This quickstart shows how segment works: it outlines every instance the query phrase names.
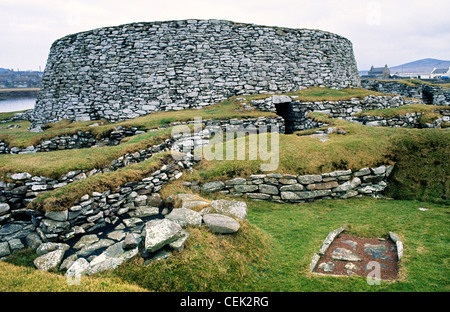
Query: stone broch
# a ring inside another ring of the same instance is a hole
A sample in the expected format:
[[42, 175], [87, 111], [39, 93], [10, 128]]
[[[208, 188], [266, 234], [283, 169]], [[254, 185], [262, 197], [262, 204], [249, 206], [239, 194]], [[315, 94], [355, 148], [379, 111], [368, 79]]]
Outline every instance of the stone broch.
[[112, 122], [139, 117], [155, 111], [176, 110], [201, 107], [213, 104], [237, 94], [243, 94], [293, 91], [312, 86], [321, 86], [341, 89], [347, 87], [360, 87], [360, 82], [351, 42], [343, 37], [328, 32], [317, 30], [278, 28], [219, 20], [181, 20], [176, 21], [141, 23], [102, 28], [70, 35], [57, 40], [52, 45], [35, 107], [31, 117], [33, 127], [62, 119], [79, 120], [107, 119]]

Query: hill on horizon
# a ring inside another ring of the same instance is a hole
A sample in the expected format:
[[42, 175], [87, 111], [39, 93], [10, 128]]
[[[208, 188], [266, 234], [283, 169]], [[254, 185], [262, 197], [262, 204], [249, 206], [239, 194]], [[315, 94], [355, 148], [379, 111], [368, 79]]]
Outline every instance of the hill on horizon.
[[[442, 60], [430, 58], [425, 58], [427, 59], [423, 59], [410, 62], [395, 66], [389, 66], [388, 64], [391, 74], [402, 73], [430, 73], [435, 68], [446, 68], [450, 67], [450, 60]], [[361, 74], [366, 74], [368, 70], [363, 70], [358, 72]]]

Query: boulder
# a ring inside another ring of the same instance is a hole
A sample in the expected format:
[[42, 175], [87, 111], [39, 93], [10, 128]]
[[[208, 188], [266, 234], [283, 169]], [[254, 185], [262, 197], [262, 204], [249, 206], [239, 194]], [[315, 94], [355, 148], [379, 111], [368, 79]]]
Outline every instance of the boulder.
[[39, 255], [44, 255], [51, 252], [58, 250], [68, 251], [67, 250], [71, 247], [67, 244], [61, 243], [47, 242], [46, 243], [42, 243], [36, 250], [36, 254]]
[[59, 268], [60, 271], [69, 269], [74, 262], [78, 259], [78, 256], [76, 254], [72, 254], [64, 259], [61, 264]]
[[36, 250], [42, 243], [42, 241], [40, 237], [36, 232], [32, 232], [26, 236], [26, 243], [28, 247], [33, 249]]
[[216, 213], [237, 218], [241, 220], [245, 220], [247, 216], [247, 206], [245, 202], [241, 201], [218, 200], [215, 200], [211, 202], [211, 204], [212, 212], [216, 212]]
[[259, 186], [257, 185], [253, 185], [254, 184], [250, 185], [235, 185], [234, 188], [236, 192], [241, 193], [253, 192], [259, 190]]
[[204, 215], [203, 219], [205, 223], [213, 232], [223, 234], [228, 234], [235, 233], [239, 230], [240, 226], [239, 222], [232, 218], [231, 217], [219, 214], [206, 214], [208, 215]]
[[6, 203], [0, 203], [0, 216], [7, 214], [10, 210], [10, 206]]
[[156, 193], [152, 193], [150, 197], [147, 198], [147, 204], [152, 207], [160, 207], [163, 203], [163, 201], [160, 194]]
[[67, 221], [61, 222], [62, 221], [57, 221], [50, 219], [43, 219], [41, 222], [40, 226], [45, 233], [54, 234], [58, 234], [68, 230], [71, 224]]
[[154, 252], [160, 249], [166, 245], [171, 243], [175, 241], [180, 238], [182, 234], [181, 230], [182, 230], [181, 226], [175, 222], [167, 219], [163, 219], [161, 220], [152, 220], [147, 222], [144, 229], [145, 240], [144, 247], [147, 252]]
[[304, 176], [299, 176], [297, 179], [299, 183], [304, 184], [309, 184], [319, 182], [323, 181], [322, 180], [322, 176], [320, 175], [302, 175]]
[[348, 181], [336, 187], [331, 191], [336, 192], [347, 192], [347, 191], [355, 189], [357, 186], [361, 185], [361, 179], [357, 177], [356, 177], [349, 181]]
[[204, 199], [199, 196], [192, 194], [176, 194], [178, 195], [170, 196], [168, 199], [168, 203], [172, 204], [173, 208], [185, 208], [195, 210], [199, 210], [203, 208], [204, 207], [209, 205], [209, 201], [208, 201]]
[[80, 258], [75, 261], [72, 264], [67, 271], [65, 275], [68, 276], [80, 276], [85, 275], [88, 271], [90, 266], [89, 262], [85, 259], [84, 258]]
[[184, 246], [186, 241], [190, 235], [190, 233], [185, 230], [181, 230], [182, 234], [180, 238], [173, 242], [169, 244], [169, 247], [174, 250], [178, 252], [179, 252], [184, 249]]
[[128, 214], [132, 217], [141, 218], [143, 218], [151, 216], [154, 216], [159, 214], [159, 208], [157, 207], [143, 206], [139, 206], [133, 211]]
[[15, 173], [11, 175], [11, 179], [16, 180], [24, 180], [29, 179], [33, 176], [32, 175], [26, 172], [22, 172], [24, 173]]
[[137, 241], [135, 236], [131, 233], [127, 233], [125, 238], [123, 242], [122, 248], [125, 250], [136, 248], [138, 245], [138, 241]]
[[75, 249], [80, 249], [84, 247], [92, 244], [100, 240], [99, 239], [96, 234], [92, 234], [90, 235], [83, 235], [73, 247]]
[[202, 222], [202, 216], [200, 213], [190, 209], [183, 208], [179, 208], [177, 209], [173, 209], [171, 213], [166, 216], [166, 219], [174, 221], [182, 227], [189, 226], [187, 225], [197, 226], [201, 226]]
[[94, 274], [102, 271], [115, 269], [123, 263], [137, 255], [139, 252], [138, 247], [125, 251], [121, 242], [115, 244], [108, 247], [103, 253], [96, 257], [90, 262], [90, 266], [87, 272], [88, 275]]
[[79, 257], [88, 257], [95, 253], [96, 253], [101, 250], [110, 246], [115, 243], [113, 240], [105, 239], [100, 239], [100, 240], [92, 244], [88, 245], [84, 247], [76, 253]]
[[356, 254], [349, 250], [344, 248], [335, 248], [331, 254], [331, 258], [335, 260], [350, 261], [361, 261], [361, 258], [356, 255]]
[[274, 195], [278, 195], [279, 193], [279, 192], [278, 188], [274, 185], [260, 184], [259, 187], [260, 192], [262, 193]]
[[49, 211], [45, 213], [45, 217], [52, 220], [57, 221], [67, 221], [68, 217], [68, 210], [63, 210], [65, 211]]
[[7, 256], [11, 254], [10, 248], [8, 242], [0, 242], [0, 258], [3, 257]]
[[63, 258], [65, 253], [65, 249], [59, 249], [45, 254], [39, 257], [34, 260], [34, 264], [36, 268], [43, 271], [47, 271], [51, 269], [58, 268]]
[[225, 187], [225, 183], [221, 181], [216, 181], [212, 182], [207, 182], [202, 185], [201, 190], [206, 193], [216, 192], [224, 189]]

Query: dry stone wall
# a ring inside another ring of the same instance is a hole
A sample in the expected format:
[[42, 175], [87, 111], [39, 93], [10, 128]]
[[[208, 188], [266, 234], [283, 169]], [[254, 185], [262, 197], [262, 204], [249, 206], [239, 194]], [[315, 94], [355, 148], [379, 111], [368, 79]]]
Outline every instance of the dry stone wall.
[[297, 100], [295, 96], [277, 95], [260, 100], [253, 100], [249, 103], [259, 110], [264, 111], [274, 112], [281, 116], [285, 119], [285, 133], [291, 133], [320, 126], [305, 115], [310, 112], [320, 112], [328, 114], [332, 118], [339, 118], [354, 121], [353, 115], [364, 110], [368, 110], [392, 108], [419, 102], [421, 100], [406, 99], [401, 96], [378, 96], [370, 95], [363, 98], [364, 99], [353, 98], [349, 100], [335, 101], [327, 101], [305, 102]]
[[416, 85], [408, 85], [404, 83], [393, 80], [394, 81], [386, 81], [370, 79], [362, 79], [361, 82], [361, 86], [366, 89], [383, 93], [398, 94], [402, 96], [420, 99], [426, 104], [433, 105], [450, 105], [450, 89], [444, 89], [440, 86], [436, 86], [424, 84]]
[[51, 48], [36, 105], [31, 118], [33, 126], [63, 119], [76, 120], [90, 120], [103, 118], [113, 122], [133, 118], [156, 111], [175, 110], [197, 108], [216, 103], [233, 95], [272, 92], [286, 92], [313, 86], [322, 86], [334, 88], [359, 87], [360, 82], [351, 42], [343, 37], [319, 30], [293, 29], [234, 23], [220, 20], [182, 20], [163, 22], [139, 23], [97, 29], [67, 36], [55, 41]]
[[345, 199], [360, 196], [376, 196], [382, 193], [387, 186], [387, 180], [394, 167], [393, 165], [385, 166], [384, 165], [374, 168], [363, 168], [355, 172], [349, 169], [314, 175], [297, 175], [276, 173], [252, 175], [248, 178], [237, 177], [226, 181], [199, 182], [201, 181], [188, 182], [184, 182], [185, 186], [189, 187], [194, 190], [207, 193], [218, 192], [231, 196], [239, 197], [246, 195], [248, 199], [292, 203], [309, 202], [320, 199]]

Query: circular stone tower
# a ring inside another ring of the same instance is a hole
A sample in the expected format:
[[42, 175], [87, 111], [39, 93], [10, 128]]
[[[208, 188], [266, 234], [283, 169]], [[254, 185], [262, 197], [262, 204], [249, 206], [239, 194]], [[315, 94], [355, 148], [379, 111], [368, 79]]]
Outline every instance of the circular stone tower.
[[114, 122], [133, 118], [157, 111], [197, 108], [216, 103], [233, 95], [289, 92], [312, 86], [321, 86], [333, 88], [360, 87], [360, 82], [351, 42], [338, 35], [319, 30], [293, 29], [236, 23], [222, 20], [182, 20], [178, 21], [139, 23], [96, 29], [67, 36], [55, 41], [51, 48], [36, 105], [32, 115], [32, 126], [67, 119], [74, 121], [104, 119]]

